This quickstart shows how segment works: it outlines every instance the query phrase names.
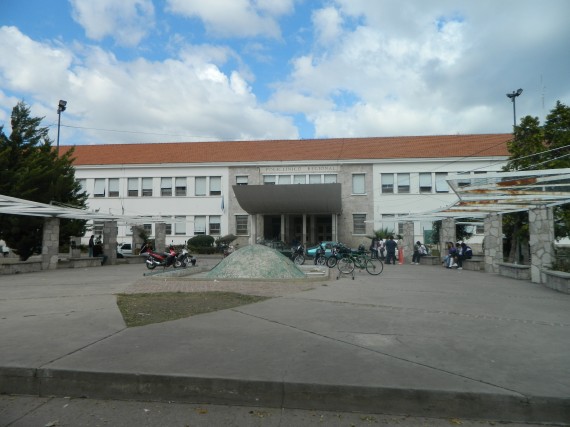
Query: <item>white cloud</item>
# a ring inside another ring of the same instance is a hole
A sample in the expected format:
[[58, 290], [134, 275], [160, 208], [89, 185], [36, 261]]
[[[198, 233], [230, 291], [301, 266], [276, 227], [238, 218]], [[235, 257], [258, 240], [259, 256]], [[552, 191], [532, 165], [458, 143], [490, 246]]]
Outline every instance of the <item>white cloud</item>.
[[210, 0], [206, 1], [200, 0], [167, 0], [167, 10], [172, 13], [178, 14], [188, 17], [196, 17], [202, 20], [208, 31], [212, 35], [228, 37], [232, 36], [239, 37], [251, 37], [261, 35], [277, 38], [282, 36], [275, 16], [289, 11], [291, 2], [287, 1], [278, 2], [272, 8], [268, 2], [258, 2], [251, 0]]
[[325, 45], [335, 41], [341, 34], [342, 19], [337, 9], [330, 7], [318, 10], [313, 13], [312, 19], [314, 26], [314, 30], [316, 34], [316, 39], [319, 44]]
[[130, 46], [136, 46], [148, 33], [154, 24], [154, 8], [152, 0], [99, 0], [95, 1], [89, 0], [70, 0], [73, 10], [73, 19], [84, 27], [87, 37], [99, 41], [106, 37], [113, 37], [119, 45]]

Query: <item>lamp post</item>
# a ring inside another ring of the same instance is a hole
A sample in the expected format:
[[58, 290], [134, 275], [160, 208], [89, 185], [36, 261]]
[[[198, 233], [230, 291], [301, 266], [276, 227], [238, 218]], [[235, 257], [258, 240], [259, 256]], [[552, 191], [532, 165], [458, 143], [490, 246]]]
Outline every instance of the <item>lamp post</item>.
[[516, 97], [520, 96], [523, 91], [523, 89], [519, 88], [518, 90], [511, 93], [506, 94], [507, 97], [510, 98], [513, 104], [513, 133], [516, 126]]
[[59, 156], [59, 145], [60, 129], [60, 125], [61, 113], [66, 110], [66, 107], [67, 101], [63, 100], [60, 100], [58, 104], [58, 108], [57, 112], [58, 116], [58, 122], [57, 141], [57, 153]]

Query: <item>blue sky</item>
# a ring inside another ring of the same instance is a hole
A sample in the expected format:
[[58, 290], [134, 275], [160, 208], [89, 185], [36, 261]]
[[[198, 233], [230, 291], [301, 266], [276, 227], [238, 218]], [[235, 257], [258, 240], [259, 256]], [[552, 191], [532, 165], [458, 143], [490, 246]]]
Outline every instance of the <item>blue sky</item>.
[[543, 119], [557, 100], [570, 105], [569, 2], [565, 0], [433, 0], [429, 1], [363, 0], [96, 0], [2, 0], [0, 31], [0, 123], [9, 133], [11, 109], [22, 99], [30, 106], [33, 115], [43, 117], [52, 138], [56, 138], [58, 99], [67, 100], [68, 107], [61, 117], [61, 145], [226, 140], [319, 138], [511, 132], [513, 116], [512, 104], [505, 95], [521, 87], [525, 91], [516, 101], [518, 119], [528, 114]]

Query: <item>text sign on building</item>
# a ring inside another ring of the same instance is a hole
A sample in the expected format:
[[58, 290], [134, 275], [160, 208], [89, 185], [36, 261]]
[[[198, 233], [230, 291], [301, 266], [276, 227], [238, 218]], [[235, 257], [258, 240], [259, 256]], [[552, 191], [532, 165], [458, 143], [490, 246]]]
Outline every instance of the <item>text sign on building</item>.
[[324, 165], [320, 166], [316, 165], [314, 166], [303, 166], [263, 167], [260, 168], [260, 172], [263, 174], [293, 173], [335, 173], [339, 172], [340, 168], [338, 165], [334, 165], [330, 166]]

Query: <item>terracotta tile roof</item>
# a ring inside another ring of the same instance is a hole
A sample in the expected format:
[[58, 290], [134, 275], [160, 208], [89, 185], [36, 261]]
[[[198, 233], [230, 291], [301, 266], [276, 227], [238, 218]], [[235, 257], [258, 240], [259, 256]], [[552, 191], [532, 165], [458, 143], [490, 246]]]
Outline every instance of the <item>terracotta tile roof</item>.
[[[75, 146], [74, 165], [150, 164], [179, 163], [214, 163], [237, 162], [291, 161], [313, 160], [317, 161], [363, 159], [427, 158], [509, 156], [506, 143], [512, 139], [512, 134], [483, 134], [479, 135], [460, 135], [388, 137], [348, 138], [300, 140], [246, 141], [214, 142], [162, 143], [93, 145]], [[68, 150], [70, 146], [62, 146], [61, 151]]]

